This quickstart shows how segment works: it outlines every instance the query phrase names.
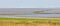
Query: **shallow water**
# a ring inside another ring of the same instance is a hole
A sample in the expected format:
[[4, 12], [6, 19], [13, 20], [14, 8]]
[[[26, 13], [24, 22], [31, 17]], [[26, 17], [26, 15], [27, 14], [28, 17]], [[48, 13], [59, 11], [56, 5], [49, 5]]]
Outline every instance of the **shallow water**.
[[[33, 11], [38, 10], [60, 10], [56, 8], [12, 8], [10, 9], [6, 8], [4, 9], [0, 9], [0, 14], [15, 14], [17, 14], [12, 16], [60, 16], [60, 14], [36, 14], [32, 13]], [[11, 16], [13, 15], [8, 15]], [[5, 16], [6, 16], [7, 15], [5, 15]]]

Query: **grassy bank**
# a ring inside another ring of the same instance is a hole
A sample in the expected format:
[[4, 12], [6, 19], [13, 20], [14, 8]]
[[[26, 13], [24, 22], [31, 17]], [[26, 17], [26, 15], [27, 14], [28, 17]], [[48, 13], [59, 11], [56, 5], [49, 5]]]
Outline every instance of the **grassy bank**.
[[0, 26], [56, 26], [56, 24], [60, 26], [60, 18], [38, 18], [40, 19], [36, 18], [12, 18], [4, 17], [0, 17]]

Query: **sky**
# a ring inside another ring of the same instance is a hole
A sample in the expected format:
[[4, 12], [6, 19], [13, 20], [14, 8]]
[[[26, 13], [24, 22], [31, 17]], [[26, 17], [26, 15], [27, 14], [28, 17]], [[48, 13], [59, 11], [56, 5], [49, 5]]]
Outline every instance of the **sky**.
[[0, 0], [0, 8], [60, 8], [60, 0]]

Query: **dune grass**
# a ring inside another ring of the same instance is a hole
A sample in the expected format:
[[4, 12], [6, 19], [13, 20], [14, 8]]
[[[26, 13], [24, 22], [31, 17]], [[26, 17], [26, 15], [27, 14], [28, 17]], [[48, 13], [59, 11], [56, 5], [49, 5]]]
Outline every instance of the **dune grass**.
[[[7, 18], [3, 17], [0, 17], [0, 26], [48, 26], [48, 24], [51, 24], [49, 26], [55, 26], [57, 24], [60, 26], [60, 18], [55, 18], [57, 19], [51, 18], [38, 18], [40, 19], [36, 18], [11, 18], [5, 17]], [[9, 25], [6, 24], [10, 23], [9, 24]], [[2, 23], [3, 23], [3, 24], [2, 25]]]

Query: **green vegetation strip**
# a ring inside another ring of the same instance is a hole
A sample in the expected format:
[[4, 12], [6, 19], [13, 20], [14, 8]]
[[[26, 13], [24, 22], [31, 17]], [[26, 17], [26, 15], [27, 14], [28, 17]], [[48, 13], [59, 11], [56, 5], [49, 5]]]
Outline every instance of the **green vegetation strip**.
[[0, 20], [48, 20], [46, 19], [38, 19], [26, 18], [0, 18]]
[[[40, 19], [36, 18], [12, 18], [4, 17], [0, 17], [0, 20], [50, 20], [52, 19], [44, 18], [38, 18]], [[58, 19], [56, 19], [52, 18], [55, 20], [60, 20], [60, 18]]]

